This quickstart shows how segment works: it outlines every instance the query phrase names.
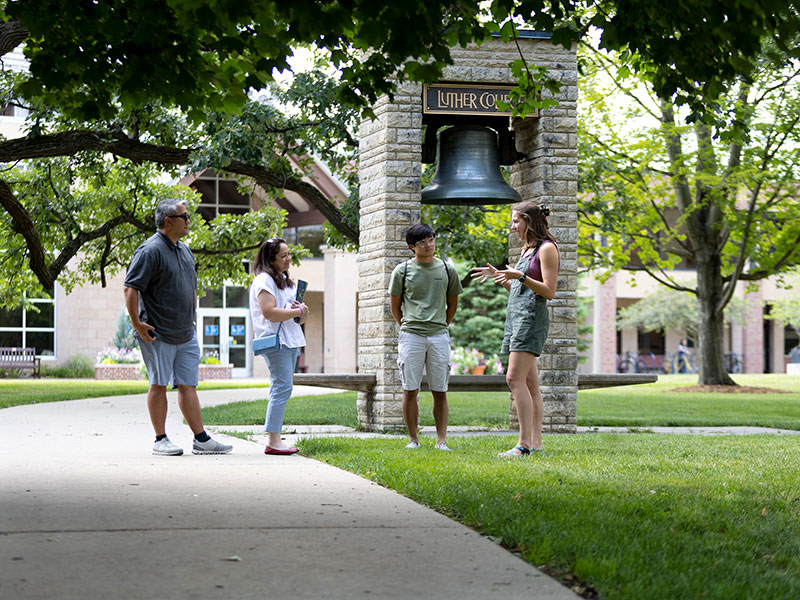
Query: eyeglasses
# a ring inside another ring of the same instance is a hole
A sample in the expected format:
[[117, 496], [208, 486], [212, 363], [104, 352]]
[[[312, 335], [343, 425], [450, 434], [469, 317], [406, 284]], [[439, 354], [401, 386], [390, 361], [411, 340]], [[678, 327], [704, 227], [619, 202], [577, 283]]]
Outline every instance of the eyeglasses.
[[183, 214], [167, 215], [167, 217], [172, 218], [178, 218], [182, 219], [186, 221], [190, 220], [191, 216], [187, 213], [181, 213]]
[[415, 246], [420, 247], [427, 245], [435, 244], [435, 236], [429, 236], [429, 237], [415, 243]]

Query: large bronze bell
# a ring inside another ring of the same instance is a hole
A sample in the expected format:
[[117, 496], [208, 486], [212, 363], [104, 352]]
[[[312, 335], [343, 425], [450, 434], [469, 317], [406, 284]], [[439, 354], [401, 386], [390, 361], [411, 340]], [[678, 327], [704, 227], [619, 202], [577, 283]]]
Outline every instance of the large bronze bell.
[[520, 194], [507, 184], [500, 170], [497, 134], [489, 127], [469, 125], [460, 125], [443, 130], [439, 135], [438, 163], [432, 182], [422, 190], [422, 204], [460, 205], [467, 204], [483, 205], [512, 203], [521, 201]]

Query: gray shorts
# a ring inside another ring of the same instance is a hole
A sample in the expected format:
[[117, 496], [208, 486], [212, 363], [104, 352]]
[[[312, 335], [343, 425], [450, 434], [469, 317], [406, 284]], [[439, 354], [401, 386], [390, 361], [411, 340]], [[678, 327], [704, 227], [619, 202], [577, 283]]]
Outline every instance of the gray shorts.
[[542, 354], [549, 330], [549, 316], [546, 299], [540, 296], [529, 296], [518, 299], [513, 304], [509, 303], [506, 319], [504, 338], [501, 353], [506, 354], [513, 352], [526, 352], [531, 353], [538, 357]]
[[398, 340], [398, 365], [403, 389], [409, 391], [418, 390], [421, 385], [424, 367], [427, 374], [428, 385], [431, 391], [446, 392], [448, 388], [450, 365], [450, 338], [449, 333], [446, 329], [444, 332], [431, 336], [422, 336], [407, 332], [401, 331]]
[[144, 362], [146, 366], [150, 385], [167, 386], [171, 385], [176, 386], [183, 385], [197, 387], [199, 375], [200, 350], [195, 333], [190, 341], [180, 344], [170, 344], [157, 339], [149, 343], [139, 340], [139, 344]]

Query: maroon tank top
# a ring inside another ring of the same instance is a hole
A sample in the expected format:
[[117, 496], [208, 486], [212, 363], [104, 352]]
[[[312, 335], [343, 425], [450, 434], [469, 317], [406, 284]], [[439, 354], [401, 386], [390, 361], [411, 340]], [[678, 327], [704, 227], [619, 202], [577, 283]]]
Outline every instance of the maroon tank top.
[[534, 252], [534, 255], [529, 265], [528, 274], [532, 279], [541, 282], [543, 281], [539, 251], [545, 243], [550, 243], [554, 244], [558, 253], [558, 272], [560, 272], [560, 250], [555, 242], [549, 240], [545, 240], [537, 246]]

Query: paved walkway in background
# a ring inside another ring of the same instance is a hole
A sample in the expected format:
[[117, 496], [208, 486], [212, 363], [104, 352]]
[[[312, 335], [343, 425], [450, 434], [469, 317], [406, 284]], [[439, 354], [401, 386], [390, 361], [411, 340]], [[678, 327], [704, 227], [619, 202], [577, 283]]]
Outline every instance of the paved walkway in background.
[[[301, 456], [264, 456], [262, 445], [234, 438], [224, 440], [235, 445], [232, 455], [159, 457], [149, 454], [152, 436], [143, 394], [17, 407], [0, 410], [0, 599], [145, 599], [177, 598], [264, 599], [268, 598], [327, 599], [379, 598], [384, 599], [577, 599], [571, 591], [481, 535], [398, 494], [349, 473]], [[168, 432], [173, 441], [190, 450], [191, 434], [181, 420], [174, 393], [170, 393]], [[231, 390], [200, 392], [203, 405], [231, 401]], [[265, 396], [262, 390], [235, 390], [235, 399]], [[327, 391], [312, 388], [296, 390], [298, 394]]]

